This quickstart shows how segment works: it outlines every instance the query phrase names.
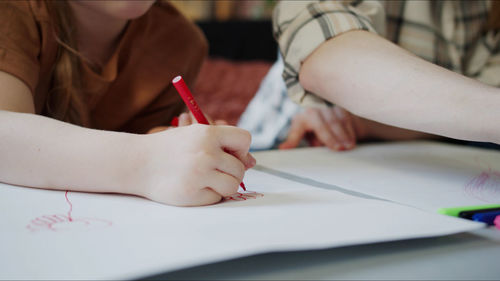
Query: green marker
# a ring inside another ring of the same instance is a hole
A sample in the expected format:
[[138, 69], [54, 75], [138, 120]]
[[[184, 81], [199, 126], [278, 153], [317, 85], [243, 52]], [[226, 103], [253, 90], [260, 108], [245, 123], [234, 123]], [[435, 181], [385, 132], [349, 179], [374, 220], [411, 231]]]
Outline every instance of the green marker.
[[464, 212], [468, 212], [472, 211], [477, 212], [484, 212], [493, 209], [500, 209], [500, 204], [490, 204], [486, 205], [468, 206], [457, 207], [447, 208], [442, 208], [438, 209], [438, 213], [450, 216], [461, 217], [461, 213]]

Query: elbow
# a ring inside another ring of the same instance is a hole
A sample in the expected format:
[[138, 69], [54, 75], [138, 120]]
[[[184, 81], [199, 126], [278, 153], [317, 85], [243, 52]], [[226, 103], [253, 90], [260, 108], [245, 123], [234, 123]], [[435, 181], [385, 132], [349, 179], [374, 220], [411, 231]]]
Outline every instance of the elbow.
[[299, 73], [299, 82], [302, 87], [307, 91], [317, 94], [320, 92], [321, 84], [323, 83], [323, 79], [319, 79], [320, 75], [321, 76], [325, 74], [320, 70], [321, 65], [317, 63], [317, 61], [312, 53], [302, 64]]
[[311, 54], [302, 64], [299, 74], [299, 84], [307, 91], [313, 93], [319, 97], [334, 103], [338, 103], [340, 98], [338, 95], [342, 93], [341, 89], [346, 87], [345, 83], [349, 81], [346, 71], [341, 67], [334, 67], [341, 65], [329, 54], [324, 52], [320, 49]]
[[363, 31], [353, 31], [328, 40], [323, 43], [303, 61], [299, 74], [299, 80], [302, 87], [318, 96], [335, 104], [341, 104], [351, 101], [350, 94], [357, 89], [358, 80], [356, 76], [367, 71], [363, 69], [367, 66], [361, 62], [367, 53], [359, 42], [364, 42], [367, 32]]

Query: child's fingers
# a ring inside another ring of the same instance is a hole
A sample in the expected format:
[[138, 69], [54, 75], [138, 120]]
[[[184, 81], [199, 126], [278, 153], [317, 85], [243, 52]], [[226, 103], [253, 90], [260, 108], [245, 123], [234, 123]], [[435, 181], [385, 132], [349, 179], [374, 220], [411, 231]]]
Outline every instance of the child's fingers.
[[222, 172], [234, 177], [237, 182], [241, 182], [244, 176], [245, 171], [245, 167], [241, 161], [237, 158], [231, 154], [227, 153], [223, 153], [219, 156], [219, 160], [216, 163], [216, 169]]
[[[189, 112], [189, 114], [193, 123], [198, 123], [198, 122], [192, 113], [193, 112]], [[213, 120], [211, 120], [213, 119], [209, 117], [211, 116], [204, 115], [207, 120], [208, 121], [210, 125], [214, 124]]]
[[[192, 113], [193, 112], [188, 112], [190, 113], [182, 113], [179, 117], [179, 121], [180, 121], [180, 116], [184, 115], [188, 115], [183, 117], [184, 123], [186, 125], [190, 125], [194, 123], [198, 123], [198, 122]], [[224, 120], [219, 120], [213, 121], [210, 117], [205, 115], [206, 119], [208, 120], [209, 124], [222, 125], [228, 125], [228, 123]], [[179, 123], [179, 126], [182, 126], [180, 122]]]
[[256, 160], [253, 156], [252, 154], [248, 153], [248, 164], [245, 165], [245, 169], [249, 169], [255, 166], [256, 164]]
[[192, 122], [189, 124], [197, 123], [198, 123], [198, 122], [195, 117], [193, 113], [190, 111], [187, 113], [185, 113], [189, 115], [189, 120]]
[[191, 115], [187, 113], [183, 113], [179, 115], [178, 121], [178, 125], [179, 127], [183, 126], [187, 126], [192, 124], [194, 119], [193, 119]]
[[219, 143], [223, 149], [225, 151], [233, 155], [237, 158], [243, 163], [245, 167], [253, 167], [255, 164], [255, 159], [249, 154], [249, 150], [251, 141], [251, 136], [249, 132], [245, 130], [236, 127], [230, 126], [216, 126], [218, 132], [217, 137]]
[[211, 188], [207, 187], [202, 189], [197, 192], [197, 196], [191, 200], [190, 200], [179, 205], [186, 206], [196, 206], [211, 205], [219, 202], [222, 200], [222, 196]]
[[223, 197], [231, 195], [237, 192], [239, 188], [240, 181], [234, 177], [223, 172], [219, 171], [215, 171], [215, 173], [210, 175], [209, 179], [207, 179], [207, 183], [209, 188], [211, 189], [219, 195]]
[[217, 125], [229, 125], [229, 123], [227, 121], [223, 120], [215, 120], [214, 124]]
[[159, 127], [155, 127], [151, 129], [146, 133], [149, 134], [150, 134], [159, 132], [167, 130], [170, 127], [164, 126], [157, 126]]

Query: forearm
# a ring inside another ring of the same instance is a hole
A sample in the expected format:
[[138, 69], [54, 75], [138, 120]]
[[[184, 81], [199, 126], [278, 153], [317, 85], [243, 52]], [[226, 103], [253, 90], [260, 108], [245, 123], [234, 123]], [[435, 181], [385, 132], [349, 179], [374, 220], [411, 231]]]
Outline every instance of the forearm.
[[425, 139], [439, 139], [440, 137], [436, 135], [430, 134], [424, 132], [400, 128], [384, 124], [371, 120], [355, 116], [353, 119], [353, 122], [357, 138], [357, 139], [361, 141], [366, 140], [377, 140], [400, 141], [408, 140]]
[[33, 114], [16, 113], [0, 110], [0, 182], [31, 187], [55, 189], [65, 189], [94, 192], [113, 192], [134, 194], [138, 193], [133, 189], [135, 167], [143, 163], [139, 152], [133, 149], [136, 143], [137, 135], [87, 129]]
[[452, 72], [423, 60], [382, 38], [364, 31], [351, 31], [329, 40], [321, 45], [317, 50], [306, 59], [300, 71], [300, 81], [304, 88], [330, 101], [343, 107], [357, 115], [383, 123], [409, 129], [456, 138], [500, 143], [500, 130], [495, 126], [500, 116], [500, 90]]

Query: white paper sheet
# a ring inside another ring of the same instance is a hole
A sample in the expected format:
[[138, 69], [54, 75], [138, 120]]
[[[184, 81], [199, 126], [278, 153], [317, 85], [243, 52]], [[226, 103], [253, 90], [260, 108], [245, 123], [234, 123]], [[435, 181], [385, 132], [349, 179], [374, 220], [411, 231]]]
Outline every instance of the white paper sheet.
[[363, 145], [351, 151], [334, 152], [324, 148], [306, 148], [293, 150], [261, 152], [255, 153], [258, 164], [298, 176], [333, 185], [343, 188], [413, 206], [433, 212], [440, 208], [447, 207], [500, 203], [500, 152], [493, 150], [489, 150], [432, 142], [418, 141], [416, 142], [405, 142]]
[[250, 193], [244, 201], [228, 201], [212, 206], [187, 208], [173, 207], [130, 196], [69, 192], [66, 199], [65, 192], [33, 189], [0, 184], [0, 279], [98, 279], [137, 278], [177, 269], [265, 252], [291, 250], [314, 249], [448, 234], [480, 228], [481, 224], [424, 212], [416, 209], [376, 200], [362, 199], [334, 191], [323, 190], [251, 170], [246, 175], [245, 182], [249, 190], [260, 194]]

